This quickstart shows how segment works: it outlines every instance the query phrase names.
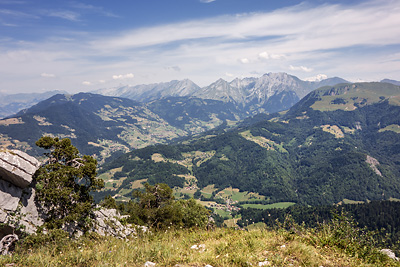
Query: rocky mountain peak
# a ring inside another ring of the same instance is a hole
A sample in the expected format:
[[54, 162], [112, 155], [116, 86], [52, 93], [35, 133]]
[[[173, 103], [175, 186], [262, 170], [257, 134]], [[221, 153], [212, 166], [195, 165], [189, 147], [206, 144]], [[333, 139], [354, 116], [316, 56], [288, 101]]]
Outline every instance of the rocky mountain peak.
[[231, 86], [228, 82], [221, 78], [209, 86], [202, 88], [192, 95], [197, 97], [207, 99], [219, 100], [227, 102], [243, 103], [245, 94], [241, 88]]
[[248, 88], [252, 86], [255, 82], [258, 79], [254, 77], [248, 77], [250, 78], [245, 78], [241, 79], [237, 78], [231, 81], [230, 84], [233, 87], [240, 88], [245, 90], [244, 92], [246, 93], [246, 88]]
[[177, 81], [172, 81], [176, 83], [172, 84], [167, 91], [170, 94], [165, 96], [185, 96], [190, 95], [197, 91], [200, 87], [190, 80], [188, 79], [183, 79], [185, 80]]
[[265, 74], [258, 79], [249, 93], [247, 100], [249, 103], [256, 100], [261, 103], [265, 103], [270, 97], [276, 94], [280, 93], [284, 91], [294, 91], [298, 95], [302, 95], [307, 93], [312, 90], [308, 88], [299, 79], [286, 73], [269, 73]]

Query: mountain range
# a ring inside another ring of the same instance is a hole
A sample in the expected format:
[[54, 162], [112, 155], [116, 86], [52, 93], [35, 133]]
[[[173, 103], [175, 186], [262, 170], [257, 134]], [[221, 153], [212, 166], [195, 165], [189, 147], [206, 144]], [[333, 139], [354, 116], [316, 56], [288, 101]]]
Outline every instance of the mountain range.
[[[302, 81], [295, 77], [284, 73], [270, 74], [257, 78], [236, 79], [230, 83], [221, 79], [206, 88], [201, 88], [188, 80], [132, 87], [122, 87], [117, 89], [100, 91], [113, 97], [89, 93], [81, 93], [73, 95], [59, 94], [51, 97], [0, 121], [1, 147], [22, 149], [36, 156], [42, 154], [33, 143], [43, 135], [70, 137], [82, 153], [94, 155], [102, 162], [108, 157], [156, 143], [168, 143], [175, 139], [200, 133], [214, 128], [223, 124], [232, 126], [239, 121], [253, 114], [261, 112], [273, 112], [285, 110], [295, 104], [303, 94], [318, 84], [342, 82], [342, 79], [334, 78], [314, 83]], [[46, 95], [20, 95], [19, 102], [31, 103]], [[49, 96], [57, 92], [48, 92]], [[253, 100], [257, 91], [257, 100]], [[14, 101], [18, 100], [15, 94]]]
[[[164, 182], [175, 188], [191, 187], [216, 193], [225, 188], [233, 188], [261, 196], [268, 203], [287, 201], [312, 205], [337, 203], [345, 199], [364, 201], [376, 199], [400, 198], [400, 87], [390, 83], [341, 83], [312, 90], [301, 86], [308, 83], [286, 74], [267, 74], [259, 78], [237, 79], [229, 83], [221, 79], [206, 88], [195, 87], [190, 81], [170, 82], [176, 86], [161, 89], [164, 85], [158, 84], [153, 91], [142, 91], [141, 102], [132, 99], [88, 93], [81, 93], [73, 95], [57, 94], [31, 107], [0, 121], [0, 143], [2, 148], [18, 148], [38, 157], [44, 153], [33, 144], [43, 135], [69, 137], [81, 153], [95, 156], [101, 164], [101, 176], [106, 182], [107, 187], [99, 195], [110, 194], [118, 199], [127, 199], [131, 191], [145, 181], [151, 183]], [[191, 196], [195, 192], [182, 190], [181, 194]], [[319, 85], [342, 80], [318, 81]], [[299, 101], [301, 94], [307, 94]]]
[[[268, 73], [259, 78], [245, 78], [241, 79], [237, 78], [229, 82], [221, 79], [208, 86], [201, 88], [191, 81], [187, 79], [179, 81], [175, 80], [169, 82], [153, 84], [132, 86], [123, 86], [99, 89], [91, 92], [108, 96], [114, 96], [136, 100], [140, 102], [147, 102], [169, 97], [193, 96], [205, 99], [210, 99], [227, 101], [231, 101], [239, 107], [244, 108], [253, 115], [262, 112], [275, 112], [281, 110], [287, 109], [300, 99], [307, 93], [322, 86], [329, 85], [333, 85], [348, 82], [338, 77], [323, 79], [323, 77], [315, 81], [303, 81], [294, 76], [284, 73]], [[67, 92], [54, 90], [42, 93], [31, 93], [9, 94], [0, 93], [0, 118], [4, 118], [15, 114], [21, 110], [26, 109], [56, 94], [68, 94]], [[380, 82], [385, 82], [400, 85], [400, 81], [385, 79]]]
[[[214, 195], [226, 188], [236, 188], [241, 191], [257, 193], [265, 198], [265, 203], [290, 202], [314, 205], [338, 203], [345, 199], [360, 201], [400, 198], [400, 87], [389, 83], [356, 83], [322, 87], [311, 92], [286, 112], [270, 115], [260, 114], [248, 119], [231, 129], [219, 128], [176, 144], [150, 146], [130, 152], [102, 166], [101, 172], [104, 179], [109, 182], [103, 194], [110, 194], [120, 199], [129, 199], [129, 192], [145, 181], [151, 183], [164, 182], [173, 187], [184, 188], [189, 186]], [[180, 193], [193, 195], [194, 191], [182, 191]]]
[[127, 86], [105, 89], [100, 89], [93, 92], [98, 94], [128, 98], [141, 102], [148, 102], [166, 97], [174, 96], [181, 97], [195, 97], [205, 99], [209, 99], [222, 101], [226, 103], [232, 103], [244, 111], [254, 115], [261, 112], [266, 112], [271, 113], [281, 111], [289, 108], [308, 93], [315, 89], [325, 85], [334, 85], [340, 83], [349, 83], [346, 80], [336, 77], [313, 82], [300, 80], [299, 78], [285, 73], [268, 73], [258, 78], [253, 77], [241, 79], [237, 78], [230, 82], [220, 79], [208, 86], [200, 87], [188, 79], [180, 81], [173, 81], [166, 83], [162, 83], [146, 85]]
[[111, 97], [88, 93], [81, 93], [73, 95], [58, 94], [8, 118], [0, 120], [0, 148], [17, 148], [38, 157], [43, 152], [35, 146], [35, 142], [42, 136], [56, 136], [62, 138], [70, 138], [75, 146], [83, 153], [93, 155], [101, 162], [110, 156], [115, 155], [154, 144], [170, 142], [175, 139], [206, 131], [229, 121], [234, 122], [245, 116], [231, 104], [218, 101], [184, 97], [171, 97], [145, 104], [126, 98]]

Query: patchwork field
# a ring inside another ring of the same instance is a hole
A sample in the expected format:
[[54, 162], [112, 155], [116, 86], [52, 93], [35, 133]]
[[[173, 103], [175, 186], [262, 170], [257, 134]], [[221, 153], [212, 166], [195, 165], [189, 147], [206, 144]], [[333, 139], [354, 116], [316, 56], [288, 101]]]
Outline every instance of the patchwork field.
[[392, 124], [393, 125], [389, 125], [384, 128], [380, 129], [379, 132], [390, 131], [392, 131], [396, 133], [400, 133], [400, 125]]

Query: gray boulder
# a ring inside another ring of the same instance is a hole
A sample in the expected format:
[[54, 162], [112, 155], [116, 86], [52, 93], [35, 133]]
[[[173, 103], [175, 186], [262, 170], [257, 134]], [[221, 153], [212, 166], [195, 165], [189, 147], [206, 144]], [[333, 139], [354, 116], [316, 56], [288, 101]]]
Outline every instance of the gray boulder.
[[32, 181], [32, 176], [40, 166], [40, 162], [36, 159], [23, 152], [16, 150], [4, 150], [0, 152], [0, 179], [5, 180], [16, 186], [21, 188], [25, 188], [29, 186]]

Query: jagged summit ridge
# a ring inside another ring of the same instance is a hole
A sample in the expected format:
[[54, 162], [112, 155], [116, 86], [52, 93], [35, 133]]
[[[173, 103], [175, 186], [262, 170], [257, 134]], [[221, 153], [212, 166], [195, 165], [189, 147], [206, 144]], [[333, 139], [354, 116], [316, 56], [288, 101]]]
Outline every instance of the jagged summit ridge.
[[348, 82], [338, 77], [314, 81], [304, 81], [294, 76], [280, 71], [280, 73], [267, 73], [258, 78], [256, 77], [236, 78], [230, 82], [221, 78], [209, 85], [204, 87], [200, 87], [192, 81], [188, 79], [180, 80], [175, 80], [168, 82], [149, 84], [145, 84], [133, 86], [123, 86], [111, 88], [97, 89], [94, 93], [102, 94], [108, 96], [115, 96], [128, 98], [140, 101], [148, 101], [164, 97], [175, 96], [194, 96], [202, 98], [218, 100], [226, 99], [228, 94], [234, 101], [244, 101], [244, 99], [251, 99], [245, 101], [250, 102], [252, 97], [256, 96], [261, 99], [263, 96], [268, 97], [286, 90], [295, 91], [300, 98], [304, 97], [308, 93], [317, 88], [323, 85], [334, 85], [338, 83], [344, 83]]
[[310, 91], [313, 89], [307, 87], [300, 83], [303, 82], [296, 77], [289, 75], [285, 73], [268, 73], [259, 78], [254, 85], [254, 86], [249, 92], [248, 100], [249, 102], [257, 98], [259, 103], [264, 103], [272, 96], [276, 94], [280, 93], [284, 91], [293, 91], [301, 98]]
[[92, 92], [94, 93], [101, 94], [107, 96], [111, 96], [127, 98], [134, 100], [143, 102], [147, 102], [165, 97], [172, 96], [187, 96], [193, 94], [193, 92], [197, 91], [200, 87], [190, 80], [188, 79], [180, 80], [174, 80], [169, 82], [149, 84], [145, 84], [133, 86], [123, 86], [111, 88], [99, 89]]
[[190, 80], [186, 79], [181, 81], [175, 80], [165, 83], [131, 86], [124, 86], [116, 88], [106, 89], [100, 89], [94, 92], [108, 96], [115, 96], [127, 98], [143, 102], [149, 102], [168, 97], [194, 97], [222, 101], [226, 103], [232, 103], [244, 109], [253, 113], [264, 112], [274, 112], [283, 110], [288, 108], [313, 90], [321, 86], [330, 85], [334, 85], [338, 83], [345, 83], [348, 82], [340, 78], [331, 78], [315, 81], [304, 81], [294, 76], [283, 72], [279, 73], [267, 73], [260, 77], [237, 78], [229, 82], [221, 78], [209, 85], [204, 87], [200, 87]]
[[193, 96], [205, 99], [221, 100], [225, 102], [232, 102], [241, 103], [245, 101], [246, 94], [242, 88], [240, 87], [233, 86], [229, 83], [222, 79], [220, 79], [208, 86], [202, 88], [194, 93]]

